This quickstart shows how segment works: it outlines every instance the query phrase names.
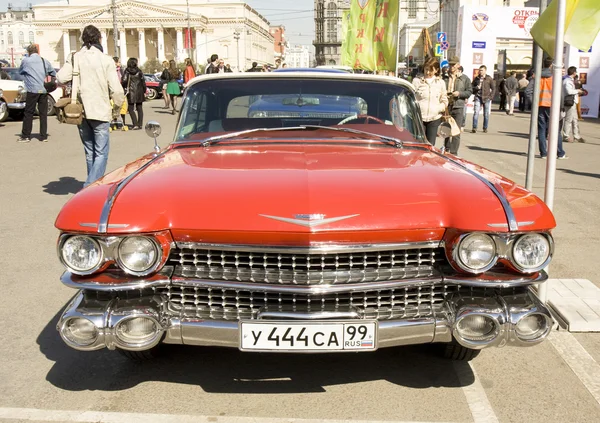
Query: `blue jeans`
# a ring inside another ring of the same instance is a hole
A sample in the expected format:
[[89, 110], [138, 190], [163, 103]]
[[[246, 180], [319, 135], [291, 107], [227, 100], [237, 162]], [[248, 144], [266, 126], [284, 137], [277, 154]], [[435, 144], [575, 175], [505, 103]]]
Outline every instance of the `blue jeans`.
[[[473, 128], [473, 129], [477, 129], [478, 125], [479, 114], [481, 106], [481, 100], [477, 97], [475, 97], [474, 102]], [[488, 129], [489, 118], [491, 110], [491, 100], [487, 100], [484, 104], [483, 111], [484, 116], [483, 129]]]
[[[547, 133], [549, 129], [550, 117], [550, 107], [543, 107], [539, 106], [538, 125], [538, 141], [540, 153], [541, 157], [546, 157], [548, 153], [547, 150]], [[561, 119], [559, 124], [558, 139], [558, 144], [557, 153], [558, 157], [562, 157], [566, 155], [565, 151], [563, 149], [562, 130], [562, 126], [563, 122]]]
[[85, 187], [103, 176], [105, 172], [107, 164], [109, 149], [109, 122], [105, 122], [101, 121], [84, 119], [78, 127], [80, 136], [84, 147], [87, 167], [87, 178], [84, 184]]

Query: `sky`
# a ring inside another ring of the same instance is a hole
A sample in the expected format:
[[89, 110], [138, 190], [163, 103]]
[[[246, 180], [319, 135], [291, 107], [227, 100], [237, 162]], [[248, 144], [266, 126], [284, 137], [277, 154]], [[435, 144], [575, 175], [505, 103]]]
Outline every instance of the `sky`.
[[[286, 36], [291, 45], [299, 44], [311, 46], [314, 38], [314, 0], [244, 0], [253, 8], [267, 19], [273, 25], [284, 25], [286, 28]], [[28, 3], [38, 4], [46, 2], [45, 0], [0, 0], [0, 11], [5, 11], [9, 2], [15, 7], [26, 7]], [[103, 0], [108, 4], [110, 0]]]

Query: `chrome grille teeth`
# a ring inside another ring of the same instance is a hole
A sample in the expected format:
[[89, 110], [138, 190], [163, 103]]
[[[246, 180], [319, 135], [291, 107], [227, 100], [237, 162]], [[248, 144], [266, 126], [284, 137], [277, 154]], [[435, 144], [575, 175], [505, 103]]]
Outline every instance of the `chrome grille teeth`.
[[437, 274], [436, 267], [445, 262], [444, 248], [413, 248], [405, 250], [391, 250], [339, 253], [295, 254], [290, 253], [264, 252], [258, 253], [239, 251], [183, 248], [173, 250], [169, 262], [175, 266], [174, 276], [200, 279], [277, 284], [312, 285], [327, 284], [343, 284], [432, 277]]

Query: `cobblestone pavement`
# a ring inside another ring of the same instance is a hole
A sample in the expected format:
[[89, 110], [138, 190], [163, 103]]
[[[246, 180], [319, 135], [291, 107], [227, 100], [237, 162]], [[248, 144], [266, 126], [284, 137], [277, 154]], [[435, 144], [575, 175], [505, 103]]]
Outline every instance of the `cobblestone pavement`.
[[[50, 119], [50, 142], [15, 143], [21, 122], [7, 122], [0, 126], [0, 217], [0, 286], [2, 290], [0, 362], [0, 420], [11, 421], [217, 422], [250, 423], [299, 422], [306, 418], [320, 421], [539, 422], [600, 422], [600, 334], [572, 334], [562, 331], [553, 332], [551, 340], [533, 348], [506, 348], [486, 350], [470, 364], [450, 362], [436, 358], [429, 347], [383, 349], [370, 354], [288, 355], [242, 353], [231, 349], [169, 347], [170, 355], [154, 362], [135, 364], [109, 350], [81, 353], [64, 346], [55, 329], [59, 314], [75, 292], [58, 282], [62, 270], [55, 253], [57, 232], [52, 223], [63, 204], [78, 190], [86, 176], [83, 150], [74, 126], [60, 125]], [[597, 164], [600, 151], [600, 124], [595, 121], [580, 124], [586, 144], [564, 144], [570, 159], [558, 162], [555, 205], [558, 227], [554, 233], [557, 245], [550, 276], [559, 278], [585, 278], [600, 283], [595, 263], [600, 249], [600, 175]], [[464, 134], [460, 155], [524, 184], [529, 115], [508, 116], [493, 112], [489, 134]], [[114, 169], [152, 150], [153, 143], [142, 131], [112, 133], [109, 169]], [[162, 146], [169, 141], [174, 131], [175, 117], [161, 111], [162, 100], [144, 104], [146, 118], [160, 121], [163, 126]], [[534, 191], [542, 196], [546, 161], [536, 159]]]

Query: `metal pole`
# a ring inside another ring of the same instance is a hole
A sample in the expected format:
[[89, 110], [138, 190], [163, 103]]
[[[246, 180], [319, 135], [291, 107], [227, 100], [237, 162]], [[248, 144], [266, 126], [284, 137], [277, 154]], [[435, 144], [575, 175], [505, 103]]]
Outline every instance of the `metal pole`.
[[113, 29], [114, 51], [114, 57], [119, 57], [120, 59], [120, 48], [118, 44], [118, 26], [117, 19], [116, 0], [112, 0], [111, 4], [113, 23]]
[[[564, 67], [563, 59], [564, 37], [566, 9], [566, 0], [557, 0], [557, 16], [555, 46], [553, 69], [552, 94], [552, 100], [550, 114], [547, 163], [546, 170], [546, 174], [545, 195], [544, 200], [549, 209], [553, 209], [555, 185], [556, 163], [559, 132], [559, 127], [562, 104], [562, 71]], [[542, 283], [539, 288], [538, 295], [541, 301], [546, 303], [547, 297], [547, 283]]]
[[186, 0], [187, 8], [187, 30], [186, 41], [188, 45], [188, 57], [192, 62], [193, 66], [193, 62], [191, 52], [191, 42], [192, 38], [191, 33], [190, 19], [189, 4], [189, 0]]
[[398, 15], [396, 33], [396, 42], [397, 48], [396, 55], [395, 76], [396, 77], [398, 77], [399, 67], [400, 46], [400, 18], [401, 14], [399, 9], [398, 11]]
[[[539, 112], [539, 105], [540, 85], [542, 66], [543, 52], [539, 45], [534, 42], [535, 55], [534, 74], [534, 89], [532, 97], [529, 138], [526, 175], [526, 181], [525, 188], [531, 191], [533, 187], [534, 168], [537, 128]], [[546, 8], [546, 0], [540, 0], [539, 12], [540, 16]]]
[[239, 41], [241, 33], [236, 29], [234, 31], [234, 39], [236, 40], [237, 50], [237, 67], [239, 72], [241, 72], [240, 60], [239, 49]]

